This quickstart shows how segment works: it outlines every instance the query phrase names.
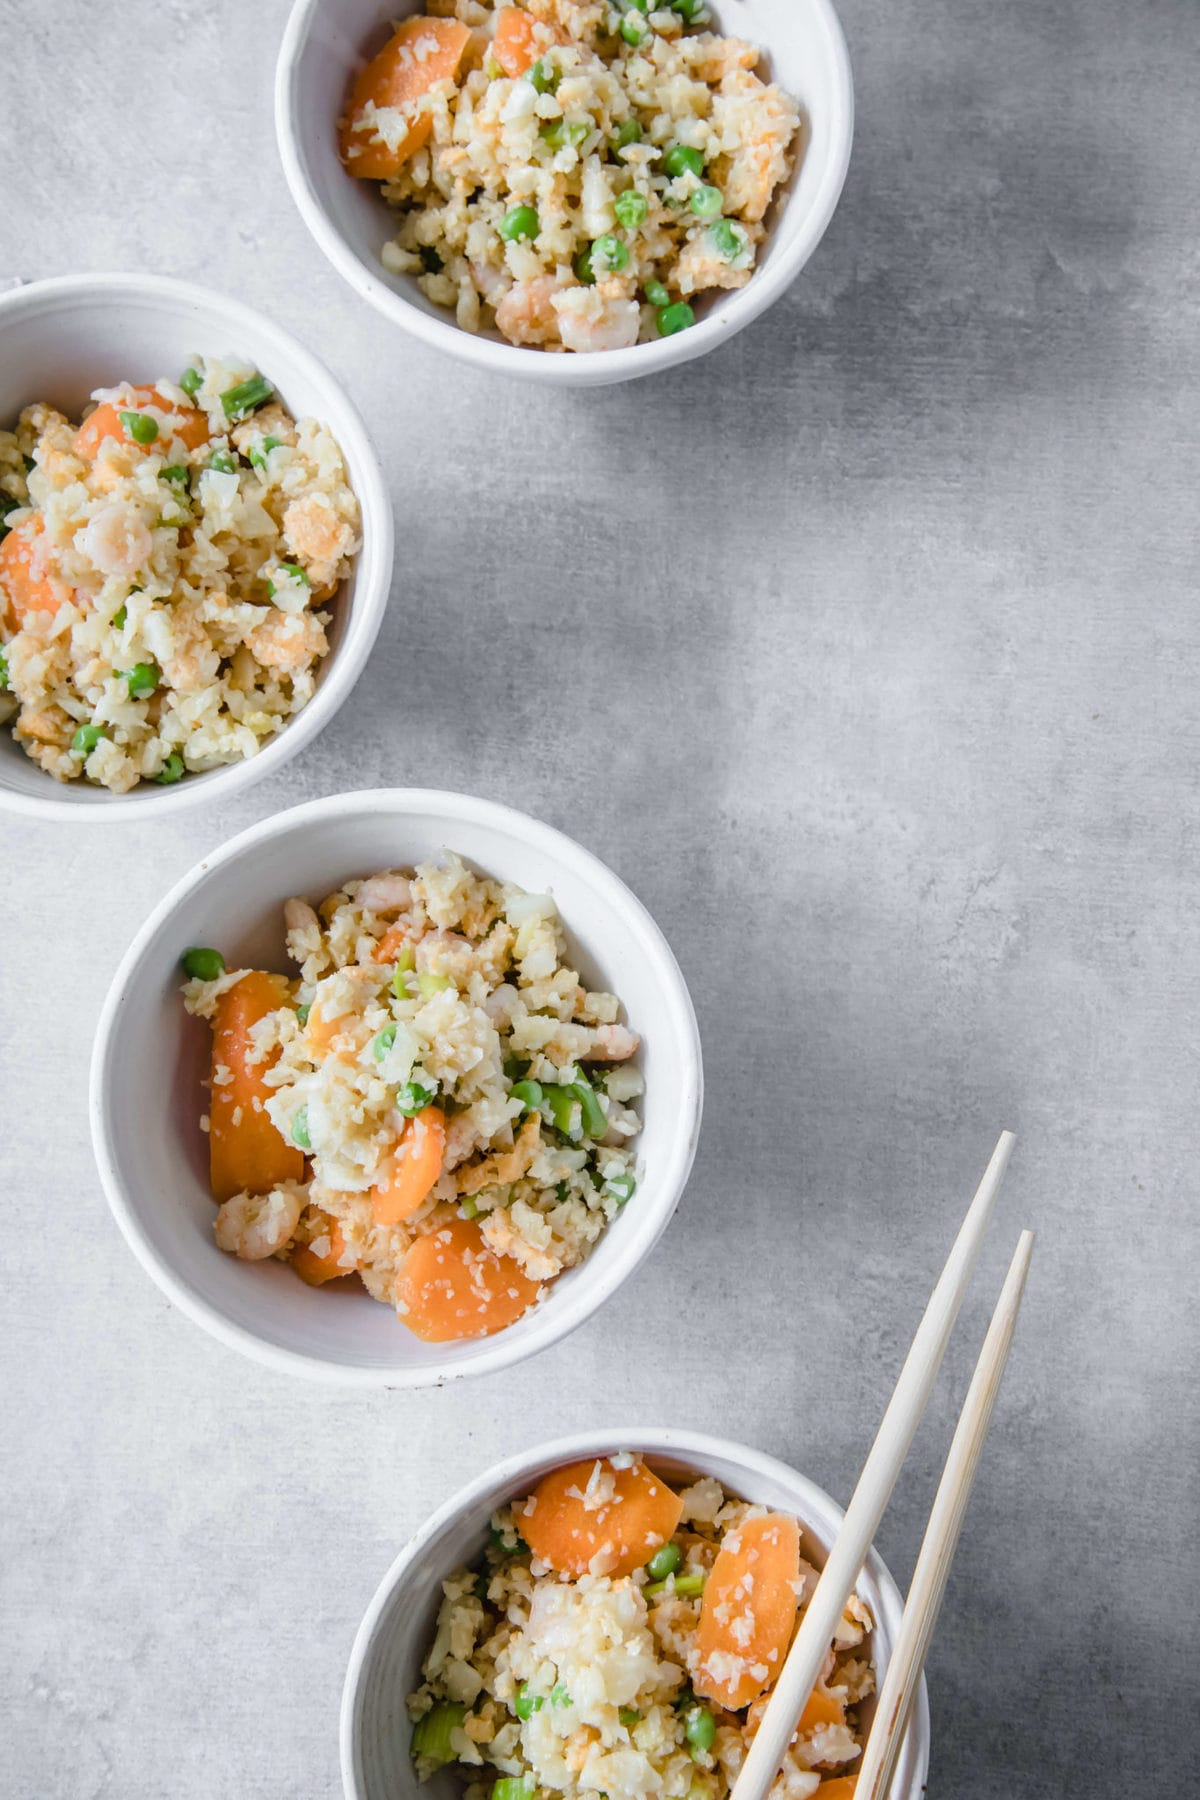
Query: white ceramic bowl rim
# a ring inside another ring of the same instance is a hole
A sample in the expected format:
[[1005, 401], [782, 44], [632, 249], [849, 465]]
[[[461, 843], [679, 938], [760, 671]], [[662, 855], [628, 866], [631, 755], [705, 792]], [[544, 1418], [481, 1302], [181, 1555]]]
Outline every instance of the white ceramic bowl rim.
[[[366, 1800], [359, 1776], [357, 1703], [360, 1685], [380, 1621], [408, 1569], [419, 1561], [446, 1526], [491, 1497], [492, 1508], [518, 1496], [531, 1471], [631, 1450], [650, 1459], [668, 1457], [703, 1468], [714, 1461], [740, 1464], [753, 1487], [755, 1478], [798, 1491], [805, 1499], [796, 1508], [802, 1527], [822, 1515], [836, 1532], [845, 1513], [836, 1501], [813, 1481], [780, 1460], [733, 1441], [687, 1430], [642, 1425], [580, 1432], [535, 1445], [500, 1462], [457, 1491], [430, 1516], [398, 1554], [379, 1583], [354, 1638], [343, 1689], [340, 1717], [340, 1752], [345, 1800]], [[893, 1786], [895, 1800], [915, 1800], [923, 1793], [929, 1766], [930, 1720], [927, 1686], [923, 1677], [917, 1703], [902, 1747]], [[863, 1568], [877, 1589], [880, 1616], [875, 1622], [894, 1646], [904, 1605], [895, 1581], [874, 1546]]]
[[759, 316], [791, 283], [826, 231], [843, 188], [852, 148], [854, 112], [852, 73], [845, 37], [831, 0], [806, 0], [827, 36], [835, 76], [829, 99], [839, 126], [836, 143], [802, 228], [786, 254], [770, 266], [759, 269], [747, 286], [728, 295], [721, 310], [701, 319], [685, 332], [624, 350], [551, 355], [477, 336], [408, 303], [352, 250], [319, 201], [306, 166], [294, 120], [293, 77], [295, 66], [315, 17], [328, 0], [295, 0], [283, 37], [276, 71], [275, 106], [277, 140], [287, 182], [305, 223], [331, 263], [365, 300], [431, 347], [484, 369], [567, 384], [588, 379], [571, 364], [604, 368], [604, 381], [617, 381], [666, 369], [710, 350]]
[[234, 791], [269, 776], [311, 742], [342, 706], [367, 662], [387, 608], [393, 560], [393, 516], [386, 482], [357, 408], [324, 364], [267, 315], [213, 290], [174, 278], [129, 272], [62, 276], [21, 285], [0, 295], [0, 334], [9, 320], [28, 310], [48, 314], [77, 307], [80, 301], [113, 302], [151, 308], [159, 301], [219, 314], [231, 330], [257, 339], [265, 333], [277, 342], [281, 356], [309, 385], [336, 395], [338, 410], [335, 434], [350, 469], [361, 511], [363, 544], [355, 563], [355, 591], [344, 637], [336, 647], [312, 699], [251, 759], [218, 767], [173, 786], [159, 788], [143, 783], [126, 795], [92, 792], [90, 805], [64, 795], [55, 779], [45, 775], [46, 793], [34, 795], [0, 788], [0, 810], [76, 823], [144, 822], [154, 814], [219, 803]]
[[[699, 1031], [687, 987], [667, 941], [646, 907], [601, 860], [561, 832], [502, 804], [452, 792], [416, 789], [375, 789], [342, 794], [302, 804], [246, 829], [204, 858], [165, 895], [136, 934], [116, 971], [99, 1016], [91, 1064], [89, 1104], [95, 1159], [108, 1203], [128, 1244], [147, 1273], [187, 1316], [222, 1342], [275, 1369], [335, 1385], [374, 1388], [422, 1387], [489, 1373], [534, 1356], [566, 1336], [595, 1312], [649, 1254], [670, 1221], [694, 1160], [702, 1116], [703, 1078]], [[119, 1050], [124, 997], [146, 949], [186, 895], [249, 850], [262, 855], [276, 838], [301, 826], [316, 828], [349, 807], [365, 811], [377, 806], [441, 820], [479, 822], [505, 831], [581, 869], [591, 886], [623, 913], [631, 931], [660, 969], [671, 1030], [682, 1050], [681, 1089], [697, 1094], [689, 1131], [677, 1135], [655, 1184], [671, 1201], [659, 1208], [641, 1233], [631, 1232], [605, 1269], [570, 1293], [551, 1294], [526, 1323], [532, 1327], [519, 1342], [507, 1331], [480, 1342], [469, 1368], [446, 1367], [441, 1371], [341, 1364], [269, 1343], [229, 1319], [187, 1283], [153, 1245], [116, 1177], [117, 1158], [109, 1121], [108, 1083]]]

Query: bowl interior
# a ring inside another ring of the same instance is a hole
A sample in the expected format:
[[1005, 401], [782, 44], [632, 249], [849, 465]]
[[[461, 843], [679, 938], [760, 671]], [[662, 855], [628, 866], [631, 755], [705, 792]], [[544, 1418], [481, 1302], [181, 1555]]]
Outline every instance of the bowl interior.
[[[339, 240], [356, 261], [355, 279], [361, 290], [393, 312], [396, 297], [461, 338], [450, 314], [426, 300], [414, 277], [389, 273], [380, 262], [380, 249], [395, 233], [398, 217], [380, 198], [377, 184], [348, 176], [339, 160], [335, 129], [353, 76], [388, 38], [393, 20], [420, 11], [420, 0], [298, 0], [294, 60], [281, 93], [297, 167], [328, 237]], [[844, 90], [844, 51], [836, 24], [825, 0], [713, 0], [715, 29], [747, 39], [766, 52], [760, 69], [801, 100], [805, 152], [769, 214], [770, 234], [759, 255], [757, 273], [747, 288], [706, 298], [701, 310], [712, 319], [744, 303], [779, 265], [788, 263], [829, 201], [830, 180], [840, 187], [839, 160], [845, 152], [849, 121]], [[490, 338], [510, 353], [513, 348], [496, 332]], [[553, 358], [555, 362], [577, 363], [581, 358]], [[536, 349], [522, 355], [546, 360]]]
[[[195, 354], [235, 355], [252, 361], [273, 382], [283, 402], [295, 416], [314, 415], [328, 423], [341, 444], [366, 523], [368, 468], [358, 449], [359, 427], [348, 431], [349, 407], [331, 378], [267, 321], [217, 297], [166, 282], [145, 285], [102, 277], [94, 287], [72, 283], [18, 290], [0, 302], [0, 423], [10, 428], [24, 406], [41, 399], [77, 420], [94, 389], [126, 379], [143, 383], [165, 375], [176, 379]], [[143, 784], [121, 799], [85, 782], [59, 783], [39, 769], [15, 742], [10, 728], [0, 728], [0, 792], [34, 802], [89, 809], [169, 804], [178, 795], [190, 802], [230, 774], [226, 768], [190, 777], [176, 789]], [[363, 577], [363, 554], [331, 604], [330, 654], [322, 662], [312, 707], [354, 632], [355, 597]], [[261, 767], [296, 721], [291, 722], [259, 752], [254, 767]]]
[[[356, 1645], [344, 1702], [343, 1761], [348, 1800], [460, 1800], [461, 1780], [449, 1770], [419, 1785], [409, 1756], [410, 1727], [404, 1697], [420, 1684], [420, 1666], [431, 1642], [444, 1579], [460, 1564], [473, 1562], [485, 1546], [489, 1516], [499, 1506], [526, 1493], [549, 1470], [575, 1458], [637, 1447], [666, 1479], [691, 1480], [702, 1474], [716, 1477], [732, 1495], [793, 1514], [803, 1527], [802, 1553], [820, 1569], [842, 1519], [841, 1509], [816, 1485], [774, 1460], [682, 1434], [662, 1432], [596, 1441], [568, 1456], [552, 1445], [514, 1472], [508, 1468], [497, 1481], [477, 1483], [462, 1506], [451, 1502], [414, 1541], [383, 1583]], [[877, 1622], [870, 1644], [878, 1676], [892, 1654], [901, 1608], [900, 1596], [882, 1560], [873, 1551], [857, 1587]], [[916, 1800], [924, 1773], [926, 1723], [921, 1706], [915, 1729], [910, 1728], [892, 1791], [896, 1800]], [[868, 1704], [862, 1713], [868, 1727], [873, 1708]]]
[[[155, 927], [119, 994], [97, 1054], [101, 1169], [137, 1252], [167, 1289], [209, 1328], [260, 1355], [310, 1373], [353, 1379], [354, 1371], [402, 1385], [425, 1385], [485, 1366], [531, 1353], [587, 1314], [648, 1250], [669, 1217], [690, 1160], [699, 1110], [699, 1071], [687, 1076], [694, 1021], [673, 960], [648, 916], [613, 876], [571, 845], [577, 863], [553, 847], [568, 841], [538, 826], [544, 841], [530, 844], [510, 825], [407, 811], [401, 802], [357, 812], [352, 798], [297, 809], [229, 858], [203, 869]], [[449, 847], [479, 870], [555, 896], [566, 926], [569, 948], [586, 980], [621, 994], [631, 1023], [644, 1034], [644, 1128], [638, 1143], [639, 1190], [584, 1264], [558, 1279], [537, 1311], [495, 1337], [449, 1345], [424, 1344], [405, 1330], [389, 1307], [372, 1300], [359, 1285], [311, 1290], [280, 1263], [246, 1264], [216, 1249], [201, 1116], [207, 1109], [208, 1026], [186, 1015], [179, 995], [179, 956], [191, 944], [219, 947], [229, 964], [290, 970], [283, 949], [282, 904], [294, 893], [318, 902], [345, 879], [433, 857]]]

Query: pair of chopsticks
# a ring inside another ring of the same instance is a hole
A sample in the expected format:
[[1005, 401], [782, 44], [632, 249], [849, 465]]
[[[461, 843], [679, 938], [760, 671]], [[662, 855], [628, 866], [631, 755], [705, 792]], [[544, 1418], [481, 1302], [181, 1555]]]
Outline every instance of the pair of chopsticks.
[[[908, 1452], [944, 1356], [1015, 1141], [1003, 1131], [921, 1321], [842, 1524], [732, 1792], [731, 1800], [763, 1800], [773, 1783], [804, 1706], [813, 1689]], [[854, 1800], [881, 1800], [886, 1793], [913, 1706], [971, 1488], [1009, 1350], [1032, 1253], [1033, 1234], [1022, 1232], [966, 1396], [936, 1495], [858, 1776]]]

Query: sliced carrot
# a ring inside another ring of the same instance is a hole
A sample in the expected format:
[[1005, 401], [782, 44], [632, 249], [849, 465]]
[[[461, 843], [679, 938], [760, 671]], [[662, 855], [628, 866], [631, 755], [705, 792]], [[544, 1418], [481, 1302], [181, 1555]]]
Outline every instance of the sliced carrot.
[[351, 175], [369, 179], [385, 179], [395, 174], [407, 158], [428, 141], [433, 123], [427, 113], [416, 117], [394, 149], [379, 139], [370, 128], [354, 129], [368, 105], [383, 109], [410, 108], [439, 82], [454, 77], [471, 34], [467, 26], [447, 18], [418, 16], [404, 20], [387, 44], [360, 73], [352, 87], [340, 132], [341, 155]]
[[408, 1120], [396, 1149], [392, 1154], [385, 1173], [372, 1192], [373, 1213], [378, 1224], [391, 1226], [411, 1217], [426, 1199], [441, 1173], [446, 1141], [445, 1116], [437, 1105], [430, 1105]]
[[[801, 1715], [791, 1741], [795, 1742], [796, 1738], [824, 1726], [845, 1723], [845, 1705], [839, 1698], [821, 1687], [816, 1687], [810, 1695]], [[769, 1699], [769, 1693], [761, 1695], [750, 1706], [747, 1717], [747, 1728], [752, 1734], [757, 1730]]]
[[418, 1238], [406, 1254], [396, 1285], [397, 1308], [404, 1323], [423, 1341], [440, 1342], [491, 1335], [509, 1326], [535, 1302], [541, 1289], [512, 1258], [496, 1255], [487, 1245], [478, 1222], [452, 1217], [432, 1232]]
[[682, 1513], [682, 1499], [641, 1462], [624, 1469], [601, 1465], [601, 1473], [589, 1491], [597, 1464], [587, 1460], [554, 1471], [541, 1482], [523, 1508], [514, 1508], [521, 1532], [537, 1556], [556, 1571], [576, 1575], [587, 1573], [598, 1556], [597, 1572], [626, 1576], [645, 1564], [654, 1553], [674, 1535]]
[[56, 583], [35, 570], [34, 540], [42, 531], [41, 519], [36, 514], [12, 530], [0, 541], [0, 612], [10, 614], [18, 630], [23, 628], [29, 616], [38, 612], [56, 613], [63, 600], [72, 598], [72, 590], [64, 583]]
[[545, 45], [537, 36], [531, 16], [519, 5], [505, 5], [498, 10], [495, 31], [491, 46], [491, 52], [495, 60], [510, 78], [516, 79], [525, 74], [543, 53]]
[[120, 416], [122, 412], [152, 407], [169, 416], [170, 427], [160, 427], [159, 435], [148, 448], [161, 447], [173, 437], [182, 440], [188, 449], [197, 449], [209, 440], [207, 415], [198, 409], [181, 407], [161, 394], [152, 385], [132, 389], [132, 403], [128, 407], [106, 402], [97, 407], [80, 428], [74, 440], [75, 454], [90, 460], [94, 459], [104, 441], [111, 438], [141, 448], [129, 434]]
[[814, 1800], [854, 1800], [857, 1787], [857, 1776], [841, 1776], [822, 1781]]
[[213, 1080], [210, 1109], [210, 1179], [213, 1196], [219, 1203], [242, 1191], [261, 1195], [282, 1181], [303, 1179], [304, 1159], [300, 1150], [284, 1140], [264, 1108], [271, 1091], [263, 1080], [275, 1057], [256, 1063], [250, 1061], [252, 1026], [288, 1002], [288, 987], [282, 976], [251, 970], [218, 998], [213, 1024], [212, 1064]]
[[299, 1247], [292, 1252], [289, 1263], [293, 1269], [309, 1286], [320, 1286], [330, 1281], [350, 1275], [354, 1272], [341, 1264], [340, 1259], [347, 1248], [340, 1224], [327, 1216], [324, 1221], [324, 1235], [328, 1236], [329, 1246], [325, 1254], [318, 1254], [311, 1245]]
[[795, 1519], [775, 1513], [748, 1519], [727, 1537], [716, 1557], [704, 1590], [696, 1639], [698, 1662], [694, 1683], [696, 1693], [732, 1710], [741, 1710], [775, 1682], [783, 1664], [796, 1616], [799, 1569], [799, 1531]]
[[374, 961], [382, 963], [395, 962], [412, 939], [412, 927], [405, 924], [394, 924], [378, 942], [374, 952]]

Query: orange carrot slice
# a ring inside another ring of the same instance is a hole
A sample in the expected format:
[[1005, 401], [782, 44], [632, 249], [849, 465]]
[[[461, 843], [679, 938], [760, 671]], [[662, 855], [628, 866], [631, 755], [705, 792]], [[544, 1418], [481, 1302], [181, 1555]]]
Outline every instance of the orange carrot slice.
[[814, 1800], [854, 1800], [857, 1787], [857, 1776], [841, 1776], [822, 1781]]
[[544, 1478], [523, 1508], [513, 1508], [521, 1532], [537, 1556], [556, 1571], [578, 1576], [588, 1572], [597, 1557], [597, 1572], [626, 1576], [641, 1566], [674, 1534], [682, 1513], [682, 1499], [641, 1462], [622, 1469], [601, 1462], [598, 1476], [596, 1461], [586, 1461], [560, 1468]]
[[428, 1196], [441, 1172], [446, 1140], [445, 1115], [436, 1105], [430, 1105], [409, 1119], [383, 1176], [372, 1191], [373, 1212], [377, 1223], [388, 1226], [397, 1224], [413, 1215]]
[[378, 942], [374, 951], [374, 961], [381, 963], [395, 962], [412, 939], [412, 927], [405, 924], [394, 924]]
[[122, 412], [152, 407], [169, 416], [169, 426], [160, 426], [159, 435], [147, 449], [156, 448], [160, 450], [173, 438], [181, 439], [188, 449], [197, 449], [209, 440], [208, 417], [198, 409], [181, 407], [161, 394], [152, 385], [132, 389], [132, 402], [128, 407], [106, 402], [97, 407], [80, 428], [73, 442], [76, 454], [89, 460], [94, 459], [104, 441], [110, 438], [141, 448], [129, 434], [120, 416]]
[[397, 1309], [404, 1323], [423, 1341], [438, 1342], [492, 1335], [513, 1323], [535, 1302], [541, 1289], [512, 1258], [496, 1255], [487, 1245], [477, 1222], [454, 1217], [414, 1242], [404, 1259], [396, 1285]]
[[352, 87], [339, 135], [342, 158], [352, 176], [382, 180], [394, 175], [406, 160], [429, 139], [433, 122], [427, 114], [411, 117], [406, 134], [393, 148], [379, 139], [368, 125], [355, 129], [368, 105], [382, 110], [410, 108], [439, 82], [454, 77], [471, 34], [467, 26], [447, 18], [418, 16], [404, 20], [387, 44], [360, 73]]
[[694, 1681], [695, 1692], [731, 1710], [741, 1710], [774, 1682], [783, 1666], [797, 1611], [796, 1585], [799, 1577], [799, 1531], [795, 1519], [775, 1513], [749, 1519], [728, 1535], [716, 1557], [704, 1590], [696, 1639], [698, 1665]]
[[62, 602], [71, 598], [73, 592], [65, 583], [56, 583], [36, 570], [34, 541], [43, 529], [40, 518], [35, 515], [13, 529], [0, 542], [0, 611], [11, 615], [17, 629], [22, 629], [30, 615], [39, 612], [55, 613]]
[[536, 34], [533, 19], [521, 6], [507, 5], [499, 9], [490, 52], [509, 78], [518, 79], [542, 56], [545, 45]]
[[281, 1181], [303, 1179], [304, 1159], [300, 1150], [285, 1141], [264, 1109], [271, 1092], [263, 1080], [275, 1057], [251, 1063], [251, 1027], [289, 1001], [285, 978], [261, 971], [250, 971], [219, 997], [213, 1021], [212, 1067], [213, 1077], [210, 1110], [210, 1183], [214, 1198], [220, 1203], [241, 1192], [265, 1193]]
[[[820, 1686], [813, 1690], [805, 1705], [791, 1740], [794, 1744], [797, 1738], [823, 1726], [845, 1723], [845, 1705], [839, 1698]], [[757, 1730], [769, 1699], [769, 1693], [765, 1693], [753, 1702], [749, 1709], [747, 1717], [747, 1727], [752, 1735]]]
[[324, 1221], [324, 1229], [329, 1241], [328, 1251], [321, 1255], [310, 1245], [300, 1247], [294, 1250], [290, 1258], [290, 1266], [308, 1285], [317, 1286], [350, 1275], [353, 1271], [342, 1265], [340, 1259], [346, 1248], [341, 1226], [336, 1220], [326, 1217]]

